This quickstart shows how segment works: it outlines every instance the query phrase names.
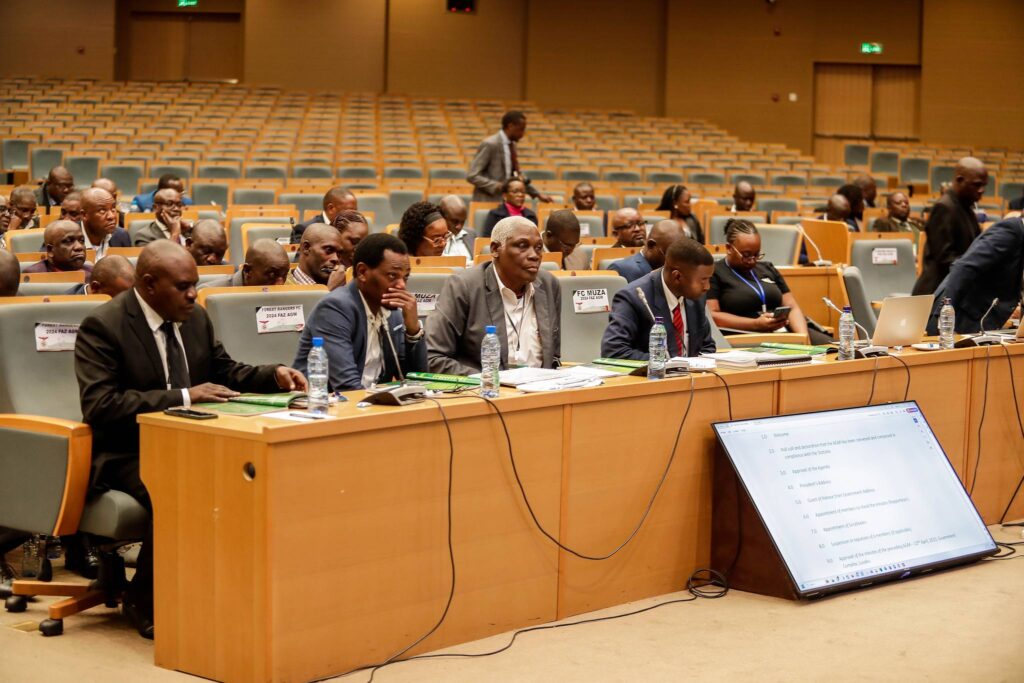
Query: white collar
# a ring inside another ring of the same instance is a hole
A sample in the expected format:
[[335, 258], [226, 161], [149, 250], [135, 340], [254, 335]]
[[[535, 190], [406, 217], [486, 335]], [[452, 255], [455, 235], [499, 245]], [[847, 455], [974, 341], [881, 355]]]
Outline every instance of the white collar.
[[504, 130], [499, 130], [499, 136], [502, 142], [505, 146], [509, 145], [511, 141], [509, 137], [505, 134]]
[[[499, 288], [499, 293], [504, 297], [504, 293], [508, 292], [512, 300], [519, 301], [519, 296], [514, 291], [504, 285], [499, 276], [497, 268], [495, 264], [492, 269]], [[524, 303], [528, 302], [532, 295], [533, 291], [533, 282], [527, 284], [522, 299]]]
[[467, 234], [465, 228], [462, 228], [458, 233], [452, 234], [449, 230], [449, 238], [454, 240], [461, 241]]
[[677, 297], [670, 289], [664, 277], [665, 273], [665, 269], [661, 268], [661, 275], [660, 279], [662, 284], [670, 315], [675, 308], [684, 300], [680, 297]]
[[382, 305], [375, 314], [372, 312], [365, 297], [361, 291], [360, 292], [357, 287], [369, 325], [373, 328], [375, 322], [378, 326], [386, 319], [385, 310]]
[[331, 225], [331, 222], [328, 217], [326, 213], [322, 211], [322, 215], [323, 221], [326, 224]]
[[[164, 322], [162, 316], [158, 313], [142, 298], [137, 289], [133, 288], [133, 292], [142, 309], [148, 325], [152, 332], [158, 331]], [[175, 323], [177, 327], [181, 323]]]
[[104, 246], [111, 240], [112, 234], [105, 235], [98, 245], [92, 243], [84, 226], [80, 224], [82, 229], [83, 234], [86, 248], [94, 248], [98, 246]]

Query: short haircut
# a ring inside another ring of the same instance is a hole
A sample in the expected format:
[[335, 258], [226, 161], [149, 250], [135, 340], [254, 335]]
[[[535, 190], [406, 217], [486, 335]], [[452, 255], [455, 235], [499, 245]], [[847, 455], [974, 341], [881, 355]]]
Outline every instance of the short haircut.
[[837, 194], [844, 196], [849, 202], [851, 206], [851, 210], [857, 203], [863, 203], [863, 191], [861, 187], [855, 184], [850, 183], [842, 186], [837, 190]]
[[502, 118], [501, 122], [502, 130], [510, 125], [517, 124], [526, 120], [526, 115], [521, 111], [513, 110], [505, 113]]
[[746, 234], [753, 235], [759, 234], [755, 225], [751, 222], [747, 220], [736, 218], [730, 218], [724, 226], [726, 242], [730, 245], [740, 235]]
[[167, 173], [160, 176], [158, 180], [157, 189], [158, 190], [169, 188], [172, 182], [181, 182], [181, 178], [175, 174]]
[[336, 214], [331, 224], [334, 227], [341, 233], [348, 229], [350, 225], [358, 223], [369, 225], [367, 220], [363, 214], [354, 210], [343, 210]]
[[431, 221], [427, 219], [436, 212], [440, 217], [440, 208], [431, 202], [419, 201], [412, 204], [402, 215], [399, 226], [398, 237], [407, 247], [408, 253], [415, 254], [418, 246], [423, 238], [426, 228]]
[[690, 238], [683, 237], [673, 242], [666, 253], [666, 258], [679, 265], [700, 266], [714, 266], [714, 259], [711, 253], [701, 244]]
[[125, 257], [118, 255], [109, 255], [97, 260], [92, 270], [87, 279], [89, 283], [96, 281], [106, 281], [134, 276], [134, 267]]
[[561, 209], [552, 212], [548, 218], [545, 227], [545, 231], [557, 236], [565, 230], [580, 229], [580, 223], [575, 213], [568, 209]]
[[405, 254], [409, 253], [403, 241], [392, 235], [385, 233], [374, 233], [361, 240], [354, 250], [353, 261], [353, 269], [361, 263], [365, 263], [370, 268], [376, 268], [383, 261], [385, 252], [389, 250], [398, 254]]
[[74, 201], [81, 201], [83, 198], [83, 193], [79, 191], [72, 191], [67, 194], [64, 199], [62, 203], [69, 200]]
[[326, 209], [328, 203], [331, 203], [339, 201], [351, 196], [354, 197], [354, 194], [344, 186], [335, 186], [328, 190], [323, 197], [323, 208]]
[[594, 192], [594, 187], [591, 182], [587, 181], [583, 181], [576, 184], [573, 189], [574, 195], [578, 191], [582, 191], [588, 189]]
[[502, 194], [507, 193], [512, 184], [516, 182], [521, 183], [526, 187], [525, 181], [520, 178], [516, 177], [511, 177], [504, 180], [501, 186], [501, 190]]
[[539, 232], [538, 228], [533, 222], [526, 218], [521, 216], [509, 216], [498, 221], [491, 234], [491, 242], [503, 245], [510, 239], [517, 228], [527, 226]]
[[22, 185], [17, 187], [16, 187], [11, 191], [10, 202], [13, 203], [21, 199], [26, 199], [30, 198], [35, 203], [35, 198], [34, 187], [27, 185]]

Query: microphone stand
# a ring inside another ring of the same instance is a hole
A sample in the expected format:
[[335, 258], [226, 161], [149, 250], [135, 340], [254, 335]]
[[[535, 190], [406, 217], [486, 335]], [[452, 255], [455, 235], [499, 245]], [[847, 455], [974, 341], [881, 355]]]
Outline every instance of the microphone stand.
[[[854, 320], [854, 324], [861, 332], [865, 336], [865, 341], [858, 347], [857, 342], [854, 343], [855, 349], [855, 357], [864, 358], [888, 355], [888, 348], [883, 346], [870, 345], [870, 336], [865, 328]], [[842, 315], [843, 311], [839, 308], [827, 297], [822, 297], [823, 302], [830, 308]]]
[[803, 227], [802, 224], [797, 224], [801, 234], [804, 238], [814, 249], [818, 256], [817, 260], [813, 261], [811, 265], [821, 267], [827, 267], [832, 265], [832, 261], [823, 259], [821, 252], [816, 243], [812, 240]]
[[954, 348], [968, 348], [978, 346], [999, 345], [1005, 340], [1002, 336], [988, 334], [985, 330], [985, 320], [999, 301], [998, 297], [993, 299], [989, 307], [983, 316], [979, 325], [980, 329], [979, 334], [963, 338], [954, 344]]

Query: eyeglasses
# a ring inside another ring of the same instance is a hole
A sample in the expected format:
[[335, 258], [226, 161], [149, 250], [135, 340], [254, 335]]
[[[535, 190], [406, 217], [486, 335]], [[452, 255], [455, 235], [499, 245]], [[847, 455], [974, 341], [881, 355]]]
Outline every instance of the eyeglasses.
[[447, 235], [442, 237], [431, 238], [424, 235], [423, 239], [434, 246], [438, 247], [442, 247], [446, 245], [448, 239]]
[[635, 228], [642, 227], [646, 228], [646, 221], [640, 219], [617, 227], [616, 230], [627, 229], [631, 229]]
[[154, 206], [160, 206], [168, 208], [176, 208], [180, 209], [183, 208], [183, 204], [179, 202], [154, 202]]
[[728, 248], [733, 250], [743, 261], [761, 261], [767, 256], [763, 253], [757, 253], [741, 252], [729, 243]]

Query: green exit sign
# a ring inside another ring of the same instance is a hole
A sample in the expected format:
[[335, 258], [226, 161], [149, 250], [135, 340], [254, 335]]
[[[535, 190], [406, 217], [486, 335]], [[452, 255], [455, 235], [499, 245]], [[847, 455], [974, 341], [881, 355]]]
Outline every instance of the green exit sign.
[[[860, 52], [863, 54], [883, 54], [883, 43], [874, 43], [864, 42], [861, 43]], [[179, 0], [179, 3], [184, 2], [189, 0]]]
[[177, 0], [177, 7], [194, 7], [198, 5], [198, 0]]

